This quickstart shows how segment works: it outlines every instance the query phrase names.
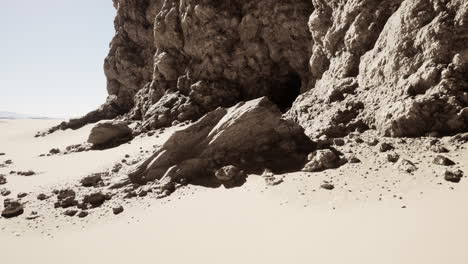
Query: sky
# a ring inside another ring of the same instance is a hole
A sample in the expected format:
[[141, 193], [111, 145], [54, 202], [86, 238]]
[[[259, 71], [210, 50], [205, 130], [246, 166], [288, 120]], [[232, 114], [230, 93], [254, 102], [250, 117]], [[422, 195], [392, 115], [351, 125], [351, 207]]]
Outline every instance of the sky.
[[65, 117], [80, 116], [94, 109], [105, 101], [107, 93], [105, 76], [103, 70], [103, 61], [109, 49], [109, 44], [114, 34], [113, 20], [116, 12], [112, 0], [0, 0], [0, 110], [52, 117]]

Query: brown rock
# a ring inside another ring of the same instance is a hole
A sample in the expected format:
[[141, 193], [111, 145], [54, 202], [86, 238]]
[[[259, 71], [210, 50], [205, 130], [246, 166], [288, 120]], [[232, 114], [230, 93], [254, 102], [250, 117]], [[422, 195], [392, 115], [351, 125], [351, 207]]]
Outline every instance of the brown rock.
[[335, 188], [333, 184], [327, 183], [325, 183], [321, 185], [321, 188], [327, 190], [333, 190]]
[[7, 183], [7, 180], [4, 174], [0, 174], [0, 185], [3, 185]]
[[123, 212], [124, 210], [123, 206], [119, 205], [120, 206], [113, 207], [113, 209], [112, 209], [114, 214], [117, 215]]
[[325, 150], [318, 150], [310, 154], [308, 158], [309, 162], [304, 166], [303, 171], [310, 172], [314, 172], [321, 171], [338, 167], [339, 157], [332, 151], [328, 149], [323, 149]]
[[403, 172], [410, 173], [411, 173], [417, 170], [418, 169], [415, 164], [410, 161], [406, 159], [401, 159], [398, 163], [398, 169]]
[[463, 171], [459, 170], [452, 171], [450, 170], [446, 170], [444, 173], [444, 177], [446, 181], [452, 182], [455, 183], [459, 183], [462, 178], [464, 175]]
[[232, 180], [238, 178], [245, 177], [244, 173], [242, 170], [235, 166], [230, 165], [228, 166], [222, 167], [222, 168], [216, 171], [215, 175], [218, 180], [223, 181], [227, 181]]
[[9, 201], [7, 202], [3, 202], [5, 203], [4, 207], [5, 207], [1, 214], [2, 217], [7, 218], [11, 218], [16, 217], [24, 213], [24, 209], [23, 205], [19, 202], [15, 201]]
[[400, 159], [400, 155], [396, 153], [391, 153], [387, 154], [387, 160], [390, 162], [395, 163]]
[[80, 182], [82, 186], [87, 187], [96, 187], [102, 184], [102, 180], [101, 173], [96, 173], [91, 175], [90, 175], [82, 179], [81, 180]]
[[92, 205], [94, 207], [98, 207], [100, 206], [107, 200], [106, 195], [105, 195], [101, 192], [97, 192], [87, 195], [85, 195], [83, 199], [83, 203], [88, 203]]
[[379, 147], [380, 152], [386, 152], [394, 149], [393, 145], [392, 145], [388, 143], [384, 142], [380, 144], [380, 149]]
[[93, 127], [88, 138], [88, 143], [95, 145], [103, 145], [118, 142], [122, 143], [129, 140], [132, 134], [132, 131], [125, 123], [116, 121], [105, 122], [99, 123]]
[[448, 158], [444, 156], [440, 155], [439, 155], [434, 158], [433, 163], [438, 165], [449, 166], [455, 165], [455, 162], [454, 162]]

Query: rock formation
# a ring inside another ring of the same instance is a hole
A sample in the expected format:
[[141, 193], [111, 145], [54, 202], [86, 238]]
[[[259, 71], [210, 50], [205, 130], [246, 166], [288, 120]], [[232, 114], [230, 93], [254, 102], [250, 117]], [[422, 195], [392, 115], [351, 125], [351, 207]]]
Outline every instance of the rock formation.
[[218, 170], [228, 166], [234, 166], [248, 172], [261, 172], [265, 167], [275, 172], [283, 172], [293, 170], [299, 170], [305, 164], [307, 156], [313, 149], [314, 145], [304, 133], [302, 128], [293, 122], [282, 119], [280, 110], [265, 97], [240, 104], [227, 109], [219, 108], [211, 112], [190, 126], [180, 131], [174, 133], [158, 151], [150, 157], [134, 167], [129, 174], [130, 180], [135, 183], [144, 184], [150, 181], [167, 178], [171, 181], [183, 179], [193, 180], [206, 179], [219, 180], [221, 174]]
[[265, 0], [253, 1], [231, 0], [113, 0], [117, 11], [115, 22], [116, 34], [105, 62], [105, 70], [109, 95], [107, 102], [98, 109], [79, 119], [72, 120], [50, 130], [75, 128], [104, 119], [118, 118], [138, 123], [134, 131], [139, 132], [170, 126], [175, 122], [194, 121], [219, 107], [230, 107], [239, 102], [266, 96], [293, 120], [305, 128], [307, 136], [341, 137], [355, 130], [377, 129], [382, 135], [395, 137], [450, 134], [468, 130], [468, 3], [463, 0], [390, 0], [386, 1], [360, 0], [355, 1], [321, 0]]

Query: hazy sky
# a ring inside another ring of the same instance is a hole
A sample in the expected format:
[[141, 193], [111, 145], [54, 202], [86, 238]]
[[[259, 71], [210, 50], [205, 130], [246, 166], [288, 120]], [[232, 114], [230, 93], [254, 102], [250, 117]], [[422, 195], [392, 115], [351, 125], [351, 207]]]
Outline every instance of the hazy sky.
[[104, 101], [107, 94], [105, 77], [103, 71], [103, 62], [109, 48], [109, 42], [114, 34], [113, 21], [115, 11], [111, 0], [1, 0], [0, 13], [0, 111], [7, 111], [50, 116], [72, 116], [81, 115], [93, 109]]

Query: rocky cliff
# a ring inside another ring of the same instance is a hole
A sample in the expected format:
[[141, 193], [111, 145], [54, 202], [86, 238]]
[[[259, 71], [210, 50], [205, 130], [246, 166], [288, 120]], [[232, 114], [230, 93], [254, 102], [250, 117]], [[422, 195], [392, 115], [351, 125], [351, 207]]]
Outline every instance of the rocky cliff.
[[286, 117], [299, 123], [310, 137], [340, 137], [356, 130], [376, 129], [384, 136], [413, 136], [450, 134], [468, 129], [468, 3], [464, 0], [355, 0], [351, 1], [331, 0], [140, 0], [113, 0], [118, 15], [115, 20], [116, 34], [105, 62], [109, 96], [107, 102], [99, 109], [82, 118], [62, 124], [59, 128], [74, 128], [102, 119], [118, 118], [137, 123], [136, 133], [171, 125], [175, 122], [193, 121], [219, 107], [230, 107], [239, 102], [266, 96], [282, 110]]

